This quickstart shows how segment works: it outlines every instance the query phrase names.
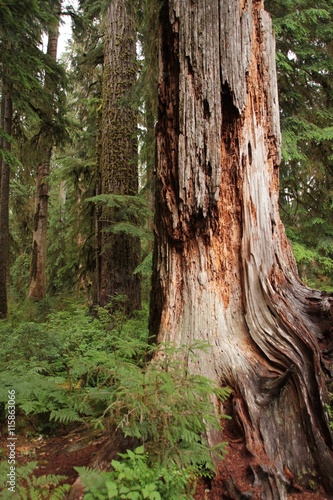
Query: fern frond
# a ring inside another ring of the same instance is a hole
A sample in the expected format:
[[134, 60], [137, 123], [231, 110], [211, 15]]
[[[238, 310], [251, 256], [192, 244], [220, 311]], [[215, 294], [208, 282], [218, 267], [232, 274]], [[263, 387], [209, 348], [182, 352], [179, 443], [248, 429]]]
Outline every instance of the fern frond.
[[59, 422], [65, 424], [67, 424], [73, 422], [78, 422], [82, 421], [82, 419], [78, 413], [78, 412], [72, 409], [68, 408], [65, 408], [61, 409], [56, 409], [51, 411], [50, 416], [50, 420], [54, 420], [55, 422]]

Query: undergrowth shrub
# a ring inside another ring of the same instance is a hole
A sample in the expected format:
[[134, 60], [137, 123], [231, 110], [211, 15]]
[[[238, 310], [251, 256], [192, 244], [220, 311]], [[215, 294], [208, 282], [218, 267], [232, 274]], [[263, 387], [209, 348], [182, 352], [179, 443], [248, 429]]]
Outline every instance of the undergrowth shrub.
[[[96, 420], [96, 425], [103, 425], [103, 419], [107, 416], [121, 428], [125, 435], [137, 438], [143, 442], [152, 460], [164, 463], [173, 463], [179, 467], [196, 464], [212, 466], [212, 452], [221, 458], [224, 452], [224, 443], [214, 448], [209, 447], [205, 436], [207, 426], [217, 429], [221, 427], [220, 418], [216, 412], [212, 399], [214, 397], [224, 401], [231, 392], [226, 388], [218, 388], [212, 381], [205, 377], [189, 373], [186, 360], [194, 358], [198, 350], [207, 349], [207, 344], [198, 342], [190, 346], [174, 347], [170, 345], [162, 345], [158, 347], [154, 361], [146, 364], [142, 367], [132, 363], [120, 361], [108, 369], [112, 390], [104, 392], [108, 404], [102, 416]], [[93, 400], [95, 396], [100, 397], [95, 391], [89, 391], [87, 396]]]
[[168, 343], [157, 347], [149, 342], [147, 326], [148, 306], [128, 320], [120, 310], [110, 316], [108, 308], [98, 308], [92, 316], [85, 307], [72, 304], [69, 309], [50, 313], [45, 322], [7, 321], [0, 323], [0, 353], [4, 361], [0, 373], [0, 401], [4, 411], [9, 389], [16, 389], [17, 416], [32, 422], [37, 432], [49, 432], [59, 424], [64, 425], [75, 422], [83, 422], [92, 427], [106, 429], [116, 426], [124, 435], [136, 438], [143, 446], [120, 457], [121, 461], [113, 463], [114, 472], [100, 476], [101, 485], [88, 482], [87, 487], [94, 498], [191, 498], [187, 485], [202, 471], [214, 470], [213, 457], [224, 458], [225, 442], [210, 448], [206, 436], [206, 427], [219, 429], [221, 424], [214, 401], [226, 399], [230, 393], [229, 389], [219, 387], [207, 378], [190, 373], [187, 367], [195, 362], [198, 352], [210, 347], [202, 342], [176, 348]]
[[147, 319], [148, 310], [147, 306], [129, 320], [117, 311], [111, 318], [107, 309], [99, 308], [95, 315], [91, 315], [85, 306], [70, 303], [67, 310], [51, 312], [45, 322], [19, 321], [18, 315], [0, 323], [0, 355], [2, 362], [0, 374], [0, 414], [4, 415], [4, 406], [7, 400], [8, 389], [15, 389], [16, 393], [18, 416], [26, 416], [29, 422], [33, 422], [37, 432], [46, 432], [50, 421], [66, 424], [101, 415], [105, 409], [104, 397], [95, 397], [93, 404], [87, 404], [85, 397], [90, 387], [98, 390], [109, 385], [110, 370], [120, 360], [126, 360], [138, 364], [142, 363], [150, 348], [148, 344]]
[[87, 398], [92, 401], [96, 398], [105, 398], [105, 403], [109, 403], [101, 417], [95, 420], [96, 425], [104, 426], [108, 419], [122, 429], [124, 435], [136, 438], [144, 444], [133, 452], [128, 450], [126, 454], [120, 454], [121, 461], [112, 460], [113, 471], [103, 473], [86, 468], [78, 469], [86, 489], [85, 500], [112, 498], [164, 500], [191, 499], [197, 476], [211, 474], [214, 469], [214, 458], [224, 459], [226, 443], [221, 443], [214, 447], [209, 446], [206, 435], [207, 428], [221, 429], [220, 418], [213, 403], [214, 398], [223, 401], [231, 394], [229, 388], [219, 388], [210, 380], [204, 376], [190, 374], [188, 370], [188, 360], [194, 361], [198, 350], [210, 348], [204, 343], [198, 342], [193, 345], [176, 348], [170, 345], [162, 345], [156, 350], [153, 362], [139, 366], [128, 361], [120, 360], [109, 367], [109, 388], [105, 387], [104, 391], [92, 389], [87, 393]]
[[7, 461], [0, 464], [0, 499], [17, 500], [62, 500], [66, 497], [71, 485], [62, 483], [66, 480], [66, 476], [54, 475], [46, 475], [38, 477], [38, 478], [32, 474], [37, 467], [37, 462], [29, 462], [28, 464], [16, 467], [15, 476], [15, 491], [8, 490], [7, 480], [8, 466]]
[[125, 455], [120, 455], [121, 461], [112, 461], [113, 471], [104, 473], [84, 468], [79, 469], [86, 491], [85, 500], [96, 498], [161, 499], [177, 500], [193, 498], [192, 493], [196, 477], [214, 472], [214, 458], [224, 459], [226, 442], [213, 447], [209, 446], [206, 436], [206, 427], [220, 429], [222, 424], [213, 402], [216, 398], [223, 401], [231, 394], [228, 388], [218, 388], [209, 378], [189, 373], [187, 368], [189, 360], [193, 362], [199, 350], [210, 348], [204, 343], [198, 342], [193, 345], [176, 348], [171, 345], [163, 345], [155, 348], [154, 362], [138, 364], [114, 357], [107, 368], [108, 378], [104, 388], [100, 387], [87, 389], [86, 402], [103, 401], [107, 406], [101, 416], [95, 419], [95, 426], [105, 427], [109, 420], [123, 430], [124, 435], [136, 438], [144, 444], [132, 453], [129, 449]]
[[120, 454], [121, 460], [113, 460], [111, 465], [114, 469], [110, 472], [103, 472], [84, 467], [78, 467], [75, 469], [79, 472], [85, 491], [84, 500], [126, 499], [139, 500], [143, 499], [156, 500], [174, 500], [191, 499], [194, 492], [196, 472], [194, 467], [188, 467], [180, 470], [174, 465], [167, 467], [157, 463], [151, 463], [148, 453], [144, 451], [144, 447], [140, 446], [133, 451], [129, 450], [124, 454]]

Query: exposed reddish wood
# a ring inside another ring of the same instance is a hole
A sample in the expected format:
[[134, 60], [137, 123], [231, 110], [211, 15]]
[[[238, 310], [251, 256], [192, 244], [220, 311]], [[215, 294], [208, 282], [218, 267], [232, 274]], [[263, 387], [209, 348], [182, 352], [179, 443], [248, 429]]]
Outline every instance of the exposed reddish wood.
[[[280, 131], [275, 66], [275, 51], [270, 19], [261, 1], [213, 1], [170, 0], [163, 3], [160, 22], [159, 120], [157, 130], [157, 195], [155, 229], [156, 234], [151, 319], [150, 328], [160, 341], [171, 341], [177, 344], [189, 343], [197, 339], [207, 340], [212, 347], [208, 355], [202, 352], [197, 363], [188, 367], [234, 389], [234, 413], [245, 437], [246, 447], [253, 457], [255, 465], [253, 474], [264, 493], [264, 498], [283, 498], [294, 488], [307, 488], [311, 482], [322, 484], [329, 492], [333, 493], [333, 468], [332, 439], [325, 408], [327, 397], [325, 381], [329, 360], [324, 361], [318, 341], [331, 337], [331, 298], [310, 290], [299, 281], [295, 261], [278, 212], [278, 166], [280, 159]], [[326, 315], [319, 312], [325, 302]]]

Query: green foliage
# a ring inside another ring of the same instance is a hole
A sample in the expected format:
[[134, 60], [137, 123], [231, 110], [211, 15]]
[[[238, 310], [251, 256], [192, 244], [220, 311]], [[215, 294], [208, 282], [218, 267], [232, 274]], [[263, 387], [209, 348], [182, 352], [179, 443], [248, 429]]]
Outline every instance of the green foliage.
[[47, 126], [53, 130], [55, 136], [59, 136], [59, 131], [63, 128], [62, 117], [64, 102], [64, 89], [66, 81], [65, 73], [59, 64], [41, 50], [41, 42], [42, 34], [48, 32], [50, 25], [54, 24], [55, 18], [53, 3], [46, 0], [26, 0], [28, 1], [9, 2], [1, 7], [0, 17], [1, 21], [0, 36], [1, 43], [0, 62], [1, 74], [5, 69], [6, 77], [13, 87], [14, 110], [21, 116], [21, 124], [29, 127], [31, 114], [41, 122], [45, 121], [47, 113], [46, 109], [50, 107], [50, 94], [44, 87], [44, 77], [45, 73], [53, 76], [50, 82], [55, 97], [52, 117], [48, 116], [48, 122]]
[[140, 194], [135, 196], [112, 194], [105, 194], [86, 199], [89, 202], [99, 203], [109, 208], [116, 208], [118, 221], [109, 230], [115, 233], [123, 232], [131, 235], [148, 238], [151, 236], [147, 233], [146, 222], [147, 218], [152, 216], [151, 212], [147, 207], [147, 200]]
[[80, 278], [80, 264], [82, 260], [80, 255], [82, 248], [78, 241], [77, 227], [78, 219], [78, 209], [73, 185], [69, 179], [63, 180], [59, 174], [59, 168], [55, 168], [51, 175], [50, 184], [49, 221], [47, 255], [47, 273], [48, 291], [53, 294], [69, 292], [74, 289]]
[[25, 297], [27, 293], [30, 276], [30, 268], [31, 262], [30, 255], [26, 253], [21, 253], [16, 257], [14, 262], [11, 268], [11, 291], [13, 295], [15, 295], [21, 299]]
[[[57, 24], [57, 13], [54, 8], [61, 3], [47, 0], [20, 0], [16, 2], [1, 2], [0, 15], [0, 77], [6, 81], [11, 92], [10, 97], [13, 103], [12, 138], [10, 142], [11, 151], [8, 151], [9, 144], [0, 140], [0, 155], [6, 159], [11, 169], [10, 224], [10, 260], [13, 266], [11, 276], [11, 292], [21, 299], [26, 294], [29, 281], [30, 270], [27, 264], [31, 258], [35, 181], [36, 170], [41, 161], [40, 154], [46, 142], [48, 148], [53, 143], [63, 142], [67, 139], [66, 124], [64, 117], [65, 103], [66, 74], [63, 67], [54, 60], [50, 55], [43, 52], [41, 42], [43, 36], [49, 34], [53, 26]], [[20, 277], [19, 267], [23, 262], [24, 266]], [[8, 150], [3, 151], [2, 147]]]
[[207, 427], [220, 428], [220, 422], [211, 399], [214, 395], [223, 401], [230, 393], [227, 389], [219, 389], [207, 378], [197, 375], [191, 375], [188, 371], [187, 364], [199, 349], [208, 348], [203, 343], [197, 343], [192, 346], [177, 348], [167, 345], [160, 346], [155, 354], [154, 361], [142, 367], [126, 362], [118, 362], [110, 374], [114, 388], [108, 396], [109, 404], [102, 417], [108, 414], [113, 422], [122, 429], [125, 435], [135, 437], [144, 442], [147, 450], [153, 459], [164, 463], [173, 463], [180, 468], [192, 464], [208, 464], [213, 467], [210, 454], [214, 453], [221, 458], [224, 451], [224, 444], [213, 449], [209, 447], [203, 436]]
[[311, 286], [329, 291], [333, 291], [333, 227], [332, 223], [333, 165], [333, 55], [332, 51], [333, 37], [333, 5], [329, 0], [324, 0], [315, 6], [308, 0], [265, 0], [265, 8], [271, 13], [276, 34], [278, 84], [283, 142], [282, 153], [283, 161], [280, 172], [281, 187], [280, 194], [281, 215], [291, 238], [302, 279]]
[[[48, 430], [50, 420], [64, 423], [81, 420], [76, 408], [76, 395], [71, 392], [71, 375], [69, 365], [70, 350], [71, 342], [75, 344], [75, 339], [79, 335], [76, 328], [80, 329], [80, 338], [84, 337], [91, 319], [82, 308], [73, 311], [53, 313], [46, 323], [22, 322], [16, 317], [0, 324], [1, 354], [3, 361], [0, 377], [1, 382], [0, 401], [4, 404], [7, 399], [7, 392], [8, 388], [15, 388], [17, 395], [17, 406], [21, 416], [25, 415], [38, 430]], [[68, 333], [70, 320], [79, 320]], [[94, 335], [95, 330], [93, 326], [89, 332], [90, 337]]]
[[141, 184], [146, 186], [148, 196], [153, 190], [152, 174], [156, 160], [155, 155], [155, 130], [154, 125], [157, 119], [157, 93], [158, 55], [158, 31], [159, 13], [162, 3], [158, 0], [138, 0], [137, 5], [138, 39], [142, 53], [142, 58], [139, 62], [140, 66], [139, 75], [137, 85], [135, 92], [140, 119], [139, 152], [140, 165], [144, 165], [143, 178]]
[[[147, 343], [147, 306], [127, 322], [121, 310], [115, 312], [111, 318], [106, 309], [99, 308], [93, 317], [84, 307], [69, 303], [66, 310], [49, 313], [47, 320], [40, 323], [20, 320], [19, 316], [12, 315], [10, 320], [0, 323], [1, 357], [3, 361], [0, 374], [1, 387], [0, 394], [0, 402], [6, 404], [8, 387], [17, 390], [17, 406], [21, 416], [25, 416], [39, 429], [47, 430], [49, 422], [69, 423], [93, 415], [98, 418], [106, 407], [105, 397], [103, 388], [109, 379], [111, 371], [118, 360], [141, 364], [151, 348]], [[87, 394], [94, 389], [96, 393], [93, 403], [87, 402]], [[113, 328], [109, 329], [112, 321]], [[40, 303], [35, 305], [40, 308]]]
[[45, 363], [30, 362], [19, 366], [13, 366], [0, 374], [1, 389], [0, 392], [0, 402], [5, 404], [8, 398], [8, 389], [15, 389], [17, 397], [18, 416], [25, 416], [29, 424], [33, 426], [37, 432], [45, 432], [52, 431], [55, 427], [52, 422], [56, 422], [67, 423], [81, 420], [79, 414], [75, 411], [74, 404], [71, 400], [71, 395], [66, 388], [66, 379], [60, 376], [56, 377], [48, 375], [47, 371], [48, 365]]
[[[190, 486], [202, 470], [214, 470], [213, 456], [224, 458], [225, 442], [210, 448], [206, 436], [207, 427], [219, 429], [221, 424], [213, 401], [225, 400], [231, 391], [219, 388], [207, 378], [189, 373], [188, 366], [194, 364], [199, 351], [210, 348], [203, 342], [177, 348], [170, 345], [155, 346], [149, 342], [147, 328], [148, 306], [128, 320], [121, 309], [110, 315], [107, 308], [97, 308], [92, 315], [83, 307], [71, 302], [66, 310], [51, 312], [43, 323], [20, 321], [18, 317], [0, 323], [0, 354], [3, 361], [0, 373], [0, 401], [4, 411], [8, 396], [8, 389], [16, 389], [17, 426], [21, 428], [27, 423], [39, 432], [50, 432], [58, 426], [74, 422], [85, 422], [90, 426], [105, 428], [116, 427], [125, 435], [137, 438], [144, 446], [133, 452], [129, 451], [112, 464], [114, 469], [112, 473], [82, 472], [87, 489], [87, 498], [119, 498], [190, 498]], [[28, 488], [40, 489], [47, 486], [46, 481], [32, 479]]]
[[196, 477], [194, 467], [189, 467], [180, 470], [175, 466], [168, 467], [157, 463], [151, 464], [148, 453], [144, 451], [144, 447], [140, 446], [133, 451], [128, 450], [126, 454], [120, 454], [121, 461], [113, 460], [111, 464], [113, 468], [113, 472], [102, 472], [86, 468], [77, 468], [85, 488], [84, 500], [103, 499], [126, 499], [139, 500], [143, 499], [154, 500], [161, 500], [166, 499], [170, 500], [191, 499]]
[[[208, 349], [207, 344], [199, 343], [189, 347], [175, 348], [169, 345], [160, 346], [153, 361], [140, 367], [127, 361], [119, 361], [110, 372], [113, 389], [106, 394], [109, 403], [100, 420], [101, 424], [106, 415], [122, 430], [125, 436], [133, 436], [145, 444], [133, 452], [128, 450], [126, 454], [120, 455], [122, 461], [112, 460], [113, 472], [103, 473], [87, 469], [78, 469], [86, 489], [85, 499], [99, 498], [158, 499], [192, 498], [190, 485], [194, 486], [196, 477], [201, 474], [202, 467], [206, 470], [214, 470], [212, 455], [223, 458], [225, 451], [223, 443], [213, 448], [209, 446], [205, 437], [207, 428], [220, 428], [220, 422], [211, 398], [216, 397], [223, 401], [231, 392], [225, 388], [219, 389], [207, 378], [197, 375], [192, 375], [188, 372], [187, 363], [194, 360], [197, 350]], [[90, 396], [94, 398], [97, 394], [93, 392]]]
[[0, 465], [0, 499], [25, 500], [45, 500], [46, 498], [49, 500], [63, 500], [71, 487], [67, 484], [62, 484], [66, 478], [65, 476], [55, 475], [46, 475], [38, 477], [38, 478], [32, 474], [37, 467], [37, 462], [31, 462], [22, 466], [16, 467], [15, 474], [15, 480], [16, 484], [15, 488], [15, 492], [9, 491], [7, 482], [9, 469], [8, 463], [4, 461]]
[[152, 271], [152, 264], [153, 252], [151, 251], [144, 259], [140, 265], [138, 266], [134, 272], [136, 273], [140, 273], [144, 276], [150, 276]]

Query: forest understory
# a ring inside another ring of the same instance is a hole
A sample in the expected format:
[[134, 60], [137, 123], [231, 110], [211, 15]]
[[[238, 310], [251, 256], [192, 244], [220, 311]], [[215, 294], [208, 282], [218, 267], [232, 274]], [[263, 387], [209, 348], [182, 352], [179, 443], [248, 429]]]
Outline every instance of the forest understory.
[[[18, 436], [17, 447], [17, 463], [19, 467], [33, 461], [38, 464], [34, 472], [36, 478], [47, 475], [59, 475], [64, 476], [63, 482], [70, 485], [74, 484], [78, 477], [78, 473], [75, 468], [89, 465], [106, 439], [102, 434], [92, 439], [85, 427], [78, 427], [70, 431], [66, 428], [53, 436], [39, 436], [31, 437]], [[199, 480], [194, 494], [194, 500], [263, 500], [260, 488], [253, 488], [253, 474], [251, 467], [253, 460], [246, 450], [244, 441], [233, 428], [234, 424], [230, 422], [224, 426], [223, 439], [228, 442], [226, 459], [217, 465], [214, 477]], [[295, 484], [288, 495], [288, 500], [329, 500], [333, 497], [327, 495], [322, 491], [306, 491]], [[3, 438], [0, 441], [0, 451], [4, 456], [7, 443], [7, 439]], [[84, 495], [78, 495], [75, 500], [82, 500]]]

